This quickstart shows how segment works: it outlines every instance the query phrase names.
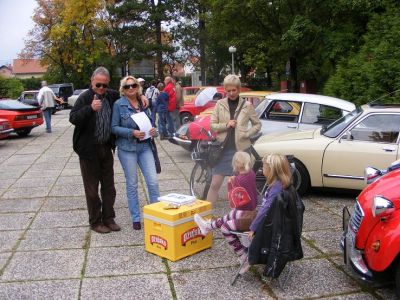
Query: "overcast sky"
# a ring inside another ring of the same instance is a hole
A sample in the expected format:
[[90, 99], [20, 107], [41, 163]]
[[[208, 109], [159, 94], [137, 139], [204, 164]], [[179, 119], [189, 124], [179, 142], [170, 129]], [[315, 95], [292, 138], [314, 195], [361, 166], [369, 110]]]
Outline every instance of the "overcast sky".
[[7, 63], [11, 63], [12, 59], [17, 58], [18, 53], [24, 48], [24, 39], [26, 38], [27, 34], [34, 24], [31, 18], [36, 4], [36, 0], [0, 0], [0, 10], [1, 14], [0, 21], [0, 65]]

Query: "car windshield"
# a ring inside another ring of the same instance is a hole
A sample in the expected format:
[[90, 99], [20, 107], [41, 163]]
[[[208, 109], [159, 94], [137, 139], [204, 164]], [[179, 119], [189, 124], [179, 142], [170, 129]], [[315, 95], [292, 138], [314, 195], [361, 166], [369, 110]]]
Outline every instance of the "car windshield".
[[15, 109], [25, 109], [34, 108], [33, 106], [24, 104], [16, 100], [10, 100], [6, 99], [8, 100], [1, 100], [0, 103], [0, 109], [6, 110]]
[[347, 126], [349, 124], [354, 120], [362, 113], [362, 109], [359, 107], [350, 113], [344, 116], [330, 124], [326, 127], [321, 130], [321, 134], [328, 137], [334, 138], [338, 136]]
[[264, 111], [266, 107], [271, 101], [270, 99], [266, 99], [260, 103], [255, 109], [257, 115], [259, 118]]

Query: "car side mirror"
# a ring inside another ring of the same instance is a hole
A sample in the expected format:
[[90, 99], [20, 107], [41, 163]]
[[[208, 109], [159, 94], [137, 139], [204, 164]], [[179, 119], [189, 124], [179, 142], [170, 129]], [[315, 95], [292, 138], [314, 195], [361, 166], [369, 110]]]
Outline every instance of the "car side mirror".
[[341, 142], [343, 140], [348, 141], [353, 140], [353, 137], [350, 132], [346, 132], [340, 139]]

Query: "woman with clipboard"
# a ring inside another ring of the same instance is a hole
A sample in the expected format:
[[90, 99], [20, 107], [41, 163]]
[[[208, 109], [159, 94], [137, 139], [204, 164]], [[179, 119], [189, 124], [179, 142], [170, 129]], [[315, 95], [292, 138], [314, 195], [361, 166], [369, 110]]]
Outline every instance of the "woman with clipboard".
[[114, 103], [112, 118], [112, 132], [117, 136], [116, 143], [119, 159], [123, 168], [126, 180], [126, 189], [129, 209], [131, 216], [134, 230], [141, 230], [139, 200], [137, 188], [138, 188], [138, 166], [139, 166], [146, 182], [151, 203], [158, 202], [159, 192], [156, 167], [152, 149], [152, 138], [156, 135], [156, 130], [152, 125], [151, 112], [143, 107], [139, 98], [142, 93], [142, 88], [136, 78], [128, 76], [121, 80], [120, 89], [121, 98]]

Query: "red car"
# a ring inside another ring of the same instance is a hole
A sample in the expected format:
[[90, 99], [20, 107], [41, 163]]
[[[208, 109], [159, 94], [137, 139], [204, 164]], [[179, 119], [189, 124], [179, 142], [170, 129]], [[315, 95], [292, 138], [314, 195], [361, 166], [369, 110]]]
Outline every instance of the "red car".
[[[201, 90], [196, 96], [193, 100], [186, 101], [182, 107], [181, 107], [179, 112], [181, 124], [184, 124], [188, 122], [193, 121], [195, 117], [205, 110], [216, 105], [216, 101], [226, 96], [226, 92], [222, 86], [215, 87], [207, 87]], [[248, 88], [242, 87], [240, 91], [242, 92], [251, 90]]]
[[11, 127], [10, 123], [5, 119], [0, 119], [0, 139], [4, 139], [8, 137], [8, 135], [14, 130]]
[[[363, 279], [369, 281], [378, 278], [386, 278], [382, 275], [388, 275], [395, 279], [396, 287], [396, 295], [400, 298], [400, 163], [397, 162], [386, 170], [375, 170], [375, 174], [370, 172], [372, 168], [366, 168], [366, 176], [367, 183], [375, 179], [376, 181], [367, 186], [360, 194], [355, 204], [353, 214], [350, 215], [348, 208], [343, 209], [343, 219], [344, 233], [342, 239], [342, 246], [344, 250], [344, 257], [346, 264], [351, 266], [354, 271]], [[386, 174], [379, 178], [377, 178], [383, 174]]]
[[42, 124], [43, 122], [43, 117], [41, 109], [33, 106], [24, 104], [16, 100], [10, 100], [0, 100], [0, 118], [6, 119], [11, 125], [15, 132], [20, 136], [25, 136], [29, 134], [33, 128]]

